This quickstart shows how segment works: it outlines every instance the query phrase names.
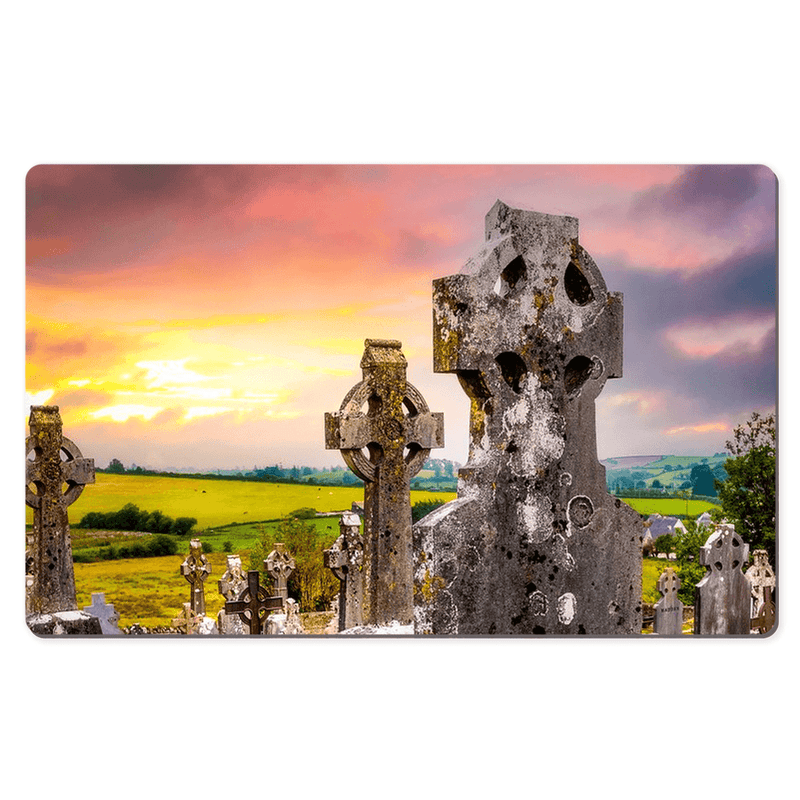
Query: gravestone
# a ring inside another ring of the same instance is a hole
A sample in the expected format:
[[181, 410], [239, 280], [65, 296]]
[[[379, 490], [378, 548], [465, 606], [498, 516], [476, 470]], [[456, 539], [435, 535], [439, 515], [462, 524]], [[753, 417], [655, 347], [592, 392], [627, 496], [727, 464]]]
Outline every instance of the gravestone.
[[708, 568], [708, 572], [695, 588], [695, 607], [694, 634], [701, 635], [750, 634], [750, 584], [741, 568], [747, 561], [749, 547], [735, 531], [732, 524], [717, 524], [699, 553], [699, 563]]
[[751, 631], [758, 633], [768, 633], [774, 624], [775, 618], [774, 595], [776, 583], [775, 575], [768, 561], [768, 554], [766, 550], [758, 550], [753, 553], [754, 562], [745, 573], [751, 588]]
[[413, 617], [413, 564], [410, 495], [410, 479], [421, 469], [432, 448], [444, 446], [443, 414], [430, 412], [424, 398], [406, 378], [407, 363], [399, 341], [367, 339], [361, 364], [363, 379], [345, 397], [338, 412], [325, 415], [325, 444], [327, 449], [339, 449], [348, 467], [364, 481], [364, 583], [362, 616], [365, 623], [382, 624], [395, 620], [408, 625]]
[[[237, 554], [227, 555], [227, 569], [218, 582], [219, 591], [227, 600], [236, 600], [248, 583], [242, 570], [241, 557]], [[228, 615], [223, 607], [218, 613], [217, 621], [219, 632], [226, 635], [243, 635], [248, 632], [244, 629], [240, 615]]]
[[121, 631], [118, 626], [119, 618], [119, 614], [114, 608], [113, 604], [105, 603], [105, 593], [92, 593], [92, 604], [82, 609], [87, 613], [99, 619], [102, 633], [106, 635], [120, 635]]
[[638, 634], [641, 630], [641, 544], [644, 531], [640, 516], [606, 491], [605, 470], [596, 457], [595, 402], [607, 379], [622, 376], [622, 295], [608, 292], [599, 268], [578, 242], [578, 219], [510, 208], [498, 200], [486, 217], [486, 245], [456, 274], [433, 281], [435, 372], [454, 373], [470, 401], [469, 462], [459, 471], [458, 498], [437, 509], [414, 525], [415, 581], [415, 633], [444, 634]]
[[270, 596], [266, 588], [259, 585], [259, 570], [250, 570], [247, 574], [247, 584], [236, 600], [228, 600], [225, 604], [225, 611], [227, 615], [237, 614], [247, 626], [251, 635], [261, 635], [265, 621], [270, 610], [284, 609], [284, 600], [282, 596]]
[[95, 618], [78, 610], [67, 508], [80, 496], [85, 485], [95, 482], [94, 460], [84, 458], [79, 448], [62, 433], [62, 423], [58, 406], [32, 406], [29, 421], [30, 435], [26, 439], [26, 504], [33, 508], [33, 526], [26, 563], [27, 584], [26, 609], [29, 628], [35, 633], [101, 634], [100, 622]]
[[191, 603], [183, 603], [181, 612], [177, 617], [172, 619], [171, 624], [174, 629], [178, 630], [181, 634], [189, 635], [198, 633], [204, 617], [193, 610]]
[[190, 602], [192, 610], [200, 616], [205, 616], [204, 582], [212, 570], [207, 558], [203, 553], [201, 541], [194, 537], [190, 542], [190, 552], [181, 565], [180, 569], [181, 573], [189, 583], [191, 588]]
[[657, 583], [658, 589], [662, 596], [655, 605], [653, 629], [655, 634], [662, 635], [682, 635], [683, 613], [683, 604], [678, 597], [678, 592], [681, 582], [674, 569], [669, 566], [660, 576]]
[[273, 581], [273, 590], [275, 594], [282, 597], [284, 601], [288, 600], [288, 588], [287, 584], [288, 580], [296, 566], [295, 560], [287, 550], [284, 543], [275, 543], [274, 548], [263, 562], [264, 569], [269, 574]]
[[337, 613], [338, 619], [337, 631], [362, 625], [363, 589], [362, 567], [364, 560], [364, 543], [360, 531], [360, 519], [357, 514], [345, 511], [340, 519], [340, 535], [330, 549], [324, 551], [324, 563], [334, 574], [340, 582]]

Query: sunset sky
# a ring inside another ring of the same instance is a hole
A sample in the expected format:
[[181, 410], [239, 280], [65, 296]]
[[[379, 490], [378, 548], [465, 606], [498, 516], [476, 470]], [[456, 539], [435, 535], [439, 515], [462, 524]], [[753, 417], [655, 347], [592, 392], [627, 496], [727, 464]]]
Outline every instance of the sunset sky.
[[609, 381], [597, 401], [598, 457], [643, 454], [708, 454], [721, 451], [733, 428], [753, 411], [774, 411], [776, 398], [776, 179], [766, 166], [39, 166], [27, 175], [26, 404], [59, 404], [66, 434], [102, 468], [113, 458], [153, 468], [243, 469], [274, 464], [341, 465], [339, 454], [324, 450], [323, 414], [336, 409], [359, 377], [364, 338], [399, 338], [409, 362], [408, 379], [422, 391], [432, 411], [444, 411], [446, 447], [431, 455], [466, 461], [468, 403], [455, 377], [432, 372], [431, 280], [457, 272], [482, 243], [484, 216], [498, 198], [512, 206], [579, 218], [581, 242], [601, 269], [609, 290], [624, 292], [624, 377]]

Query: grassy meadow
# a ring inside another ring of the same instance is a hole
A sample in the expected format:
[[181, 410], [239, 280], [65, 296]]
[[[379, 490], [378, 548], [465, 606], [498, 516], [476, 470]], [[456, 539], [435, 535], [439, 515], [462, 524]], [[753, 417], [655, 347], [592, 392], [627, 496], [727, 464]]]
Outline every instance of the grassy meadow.
[[[197, 529], [205, 529], [228, 524], [282, 518], [298, 508], [309, 507], [319, 512], [349, 510], [353, 501], [363, 502], [364, 487], [313, 486], [301, 484], [266, 483], [246, 481], [128, 475], [97, 473], [95, 484], [87, 486], [79, 498], [69, 509], [71, 524], [76, 524], [88, 512], [114, 512], [130, 502], [149, 512], [157, 510], [171, 517], [193, 517], [198, 520]], [[451, 500], [456, 493], [411, 491], [411, 502], [433, 499]], [[26, 508], [26, 523], [32, 524], [32, 509]]]
[[620, 500], [633, 508], [638, 513], [646, 516], [657, 513], [666, 516], [676, 516], [680, 515], [695, 518], [705, 511], [709, 511], [718, 506], [707, 501], [689, 499], [687, 506], [687, 501], [679, 498], [620, 498]]

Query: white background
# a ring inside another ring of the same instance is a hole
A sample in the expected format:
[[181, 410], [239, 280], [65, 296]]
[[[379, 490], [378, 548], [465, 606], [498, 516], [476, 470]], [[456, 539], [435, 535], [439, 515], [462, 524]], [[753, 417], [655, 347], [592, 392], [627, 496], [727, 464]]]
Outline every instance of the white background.
[[3, 571], [2, 783], [36, 797], [49, 792], [86, 797], [231, 796], [254, 791], [263, 796], [465, 797], [527, 795], [636, 797], [724, 790], [729, 797], [777, 797], [797, 750], [790, 746], [797, 715], [795, 533], [782, 513], [780, 629], [765, 640], [430, 640], [146, 641], [37, 640], [25, 628], [22, 597], [21, 490], [24, 359], [24, 196], [26, 171], [40, 163], [764, 163], [778, 175], [780, 198], [780, 378], [780, 489], [789, 496], [798, 473], [791, 463], [796, 398], [789, 354], [798, 329], [792, 304], [797, 292], [793, 228], [797, 166], [794, 112], [796, 44], [786, 5], [678, 2], [648, 6], [639, 2], [520, 4], [419, 3], [392, 4], [357, 2], [286, 4], [151, 3], [16, 4], [6, 11], [3, 59], [6, 140], [2, 171], [6, 391], [3, 398], [4, 504], [9, 560]]

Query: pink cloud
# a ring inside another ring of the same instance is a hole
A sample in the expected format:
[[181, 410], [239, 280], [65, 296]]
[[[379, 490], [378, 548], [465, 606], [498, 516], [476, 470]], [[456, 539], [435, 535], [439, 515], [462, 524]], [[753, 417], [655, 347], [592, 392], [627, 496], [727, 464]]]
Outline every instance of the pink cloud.
[[707, 359], [727, 351], [739, 354], [756, 353], [760, 352], [767, 337], [775, 331], [775, 316], [770, 315], [759, 318], [739, 317], [727, 317], [714, 320], [703, 320], [684, 322], [671, 326], [665, 331], [664, 336], [669, 345], [683, 355], [695, 359]]

